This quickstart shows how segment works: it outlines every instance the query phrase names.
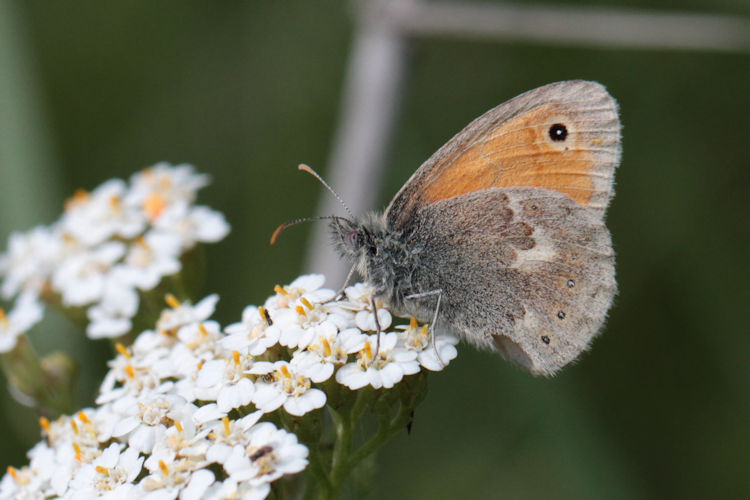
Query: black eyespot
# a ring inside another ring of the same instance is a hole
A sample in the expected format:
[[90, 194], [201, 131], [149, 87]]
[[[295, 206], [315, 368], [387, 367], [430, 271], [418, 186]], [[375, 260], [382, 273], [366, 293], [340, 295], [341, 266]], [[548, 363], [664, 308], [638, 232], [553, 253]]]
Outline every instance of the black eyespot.
[[549, 130], [549, 135], [552, 141], [560, 142], [564, 141], [567, 137], [568, 133], [567, 127], [563, 124], [558, 123], [551, 126]]
[[566, 315], [567, 314], [563, 311], [561, 310], [557, 312], [557, 317], [561, 320], [565, 319]]
[[538, 210], [538, 206], [535, 204], [533, 204], [530, 206], [531, 210], [535, 211]]
[[549, 345], [550, 343], [550, 338], [548, 336], [544, 335], [545, 336], [541, 336], [541, 340], [546, 344]]
[[569, 279], [567, 282], [567, 287], [572, 289], [573, 288], [575, 287], [575, 281], [573, 279]]

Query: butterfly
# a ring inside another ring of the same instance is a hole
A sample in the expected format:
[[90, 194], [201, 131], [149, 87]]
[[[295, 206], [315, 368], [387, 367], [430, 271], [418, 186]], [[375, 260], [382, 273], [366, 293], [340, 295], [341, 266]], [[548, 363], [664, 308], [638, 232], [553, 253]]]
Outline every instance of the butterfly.
[[601, 329], [616, 292], [614, 251], [604, 217], [613, 193], [613, 177], [621, 155], [619, 118], [616, 102], [600, 83], [576, 80], [553, 83], [519, 95], [478, 117], [425, 161], [398, 192], [384, 212], [371, 212], [355, 218], [331, 217], [330, 225], [337, 250], [375, 290], [375, 295], [397, 315], [412, 316], [504, 357], [534, 374], [552, 375], [583, 353]]

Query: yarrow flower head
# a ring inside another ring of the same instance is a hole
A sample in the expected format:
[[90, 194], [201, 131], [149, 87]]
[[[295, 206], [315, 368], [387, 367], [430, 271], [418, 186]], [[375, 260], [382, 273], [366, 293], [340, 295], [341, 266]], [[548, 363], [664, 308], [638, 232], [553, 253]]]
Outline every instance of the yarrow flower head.
[[22, 294], [34, 295], [44, 302], [59, 303], [65, 308], [84, 308], [89, 321], [87, 332], [91, 338], [118, 337], [132, 331], [134, 317], [140, 312], [141, 292], [152, 290], [167, 278], [178, 279], [183, 270], [186, 256], [197, 244], [218, 242], [228, 234], [229, 227], [222, 214], [207, 207], [194, 205], [197, 191], [208, 183], [208, 176], [194, 172], [192, 166], [161, 163], [133, 175], [129, 181], [111, 179], [89, 192], [80, 189], [65, 203], [65, 211], [58, 220], [48, 226], [39, 226], [25, 233], [11, 233], [6, 251], [0, 254], [0, 293], [4, 299], [10, 300]]
[[[396, 412], [388, 417], [373, 415], [381, 423], [377, 431], [384, 439], [405, 427], [423, 394], [425, 370], [440, 371], [455, 357], [455, 337], [435, 333], [415, 320], [392, 327], [393, 318], [385, 308], [372, 311], [372, 289], [361, 283], [347, 289], [342, 297], [323, 287], [322, 275], [306, 275], [287, 286], [279, 286], [263, 306], [247, 306], [240, 321], [224, 327], [211, 319], [219, 296], [212, 295], [195, 303], [169, 298], [153, 329], [141, 332], [131, 346], [118, 345], [95, 406], [52, 421], [40, 420], [45, 438], [29, 452], [29, 466], [9, 469], [0, 483], [0, 499], [16, 497], [107, 498], [266, 498], [276, 483], [304, 471], [308, 474], [307, 486], [337, 489], [346, 474], [337, 468], [354, 466], [347, 457], [364, 457], [367, 453], [355, 449], [352, 430], [370, 411]], [[33, 319], [34, 293], [18, 304], [20, 328]], [[141, 191], [161, 185], [141, 179]], [[326, 431], [321, 426], [334, 424], [337, 432]], [[194, 185], [182, 177], [184, 191]], [[332, 419], [320, 418], [325, 406]], [[313, 455], [318, 466], [306, 468]], [[332, 436], [350, 436], [331, 443]]]

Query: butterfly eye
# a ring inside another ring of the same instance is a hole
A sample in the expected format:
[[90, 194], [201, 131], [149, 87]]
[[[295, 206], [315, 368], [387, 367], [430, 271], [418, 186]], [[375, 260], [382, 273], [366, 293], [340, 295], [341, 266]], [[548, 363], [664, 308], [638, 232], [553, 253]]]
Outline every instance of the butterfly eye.
[[347, 243], [352, 246], [357, 246], [357, 245], [359, 241], [358, 235], [359, 236], [357, 231], [353, 230], [347, 233], [346, 238]]
[[564, 124], [556, 123], [549, 128], [549, 136], [552, 141], [560, 142], [565, 141], [568, 135], [568, 129]]

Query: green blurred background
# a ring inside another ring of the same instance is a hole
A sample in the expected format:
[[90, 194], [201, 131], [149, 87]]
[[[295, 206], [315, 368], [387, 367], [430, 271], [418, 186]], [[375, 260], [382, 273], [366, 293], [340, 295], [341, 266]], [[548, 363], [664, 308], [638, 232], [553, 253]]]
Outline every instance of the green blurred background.
[[[533, 378], [491, 355], [462, 344], [457, 360], [444, 372], [430, 376], [430, 394], [417, 413], [411, 435], [401, 434], [379, 454], [374, 498], [750, 498], [750, 264], [750, 53], [739, 54], [559, 47], [537, 44], [468, 41], [434, 36], [412, 41], [409, 69], [381, 200], [384, 205], [421, 162], [476, 115], [521, 92], [555, 80], [581, 78], [601, 81], [620, 102], [625, 150], [608, 222], [614, 238], [620, 291], [605, 331], [589, 353], [554, 379]], [[323, 188], [295, 168], [300, 161], [324, 170], [335, 129], [353, 26], [350, 4], [342, 1], [222, 2], [197, 1], [63, 2], [18, 0], [0, 2], [0, 235], [55, 220], [65, 199], [78, 187], [91, 188], [111, 177], [124, 177], [155, 161], [191, 162], [214, 179], [198, 200], [224, 213], [234, 229], [224, 242], [208, 247], [205, 293], [220, 292], [218, 315], [223, 324], [239, 319], [243, 305], [262, 302], [276, 283], [285, 283], [300, 273], [310, 225], [289, 230], [277, 246], [269, 247], [268, 236], [281, 221], [314, 213]], [[109, 356], [107, 344], [87, 342], [50, 318], [43, 332], [32, 337], [42, 351], [69, 346], [84, 367], [79, 405], [90, 405]], [[24, 453], [40, 438], [34, 414], [17, 406], [3, 387], [0, 412], [2, 466], [26, 464]], [[707, 0], [640, 2], [637, 6], [750, 16], [747, 1]], [[586, 5], [625, 6], [624, 1], [590, 1]]]

